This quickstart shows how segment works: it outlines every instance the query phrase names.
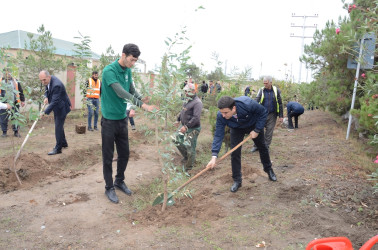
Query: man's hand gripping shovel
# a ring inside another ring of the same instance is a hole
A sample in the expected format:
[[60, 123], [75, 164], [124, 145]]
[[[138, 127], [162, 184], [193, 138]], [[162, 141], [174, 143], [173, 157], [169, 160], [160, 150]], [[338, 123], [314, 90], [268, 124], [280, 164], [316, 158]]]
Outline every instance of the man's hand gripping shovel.
[[[247, 137], [240, 143], [230, 150], [219, 159], [216, 162], [214, 166], [206, 166], [206, 168], [201, 171], [194, 176], [172, 192], [168, 194], [167, 200], [167, 204], [170, 205], [174, 205], [173, 196], [176, 194], [184, 187], [193, 181], [206, 172], [210, 169], [212, 169], [215, 165], [219, 163], [233, 152], [253, 137], [250, 135]], [[158, 195], [158, 196], [154, 201], [152, 205], [154, 206], [163, 203], [164, 199], [164, 193], [162, 193]]]

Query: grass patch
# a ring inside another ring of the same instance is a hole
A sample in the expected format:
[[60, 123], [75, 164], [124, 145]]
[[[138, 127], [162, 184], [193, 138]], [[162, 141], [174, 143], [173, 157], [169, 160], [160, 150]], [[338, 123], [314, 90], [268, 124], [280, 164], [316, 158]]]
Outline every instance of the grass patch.
[[155, 199], [158, 195], [158, 193], [162, 192], [163, 190], [163, 183], [161, 178], [156, 178], [148, 185], [141, 185], [137, 193], [138, 194], [133, 195], [134, 199], [132, 203], [133, 208], [137, 210], [138, 211], [142, 210], [148, 206], [150, 206]]

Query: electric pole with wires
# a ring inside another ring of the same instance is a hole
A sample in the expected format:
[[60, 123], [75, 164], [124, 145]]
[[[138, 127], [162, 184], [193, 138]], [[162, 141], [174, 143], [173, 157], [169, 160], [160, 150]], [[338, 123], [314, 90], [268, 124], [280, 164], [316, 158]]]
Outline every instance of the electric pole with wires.
[[[318, 16], [318, 14], [310, 15], [297, 15], [294, 13], [292, 13], [292, 17], [299, 17], [303, 19], [303, 24], [301, 25], [296, 25], [293, 23], [291, 23], [291, 27], [296, 28], [302, 28], [302, 35], [298, 36], [293, 33], [290, 34], [290, 37], [297, 37], [302, 38], [301, 49], [301, 57], [303, 56], [304, 48], [304, 39], [307, 38], [314, 38], [311, 36], [306, 36], [305, 30], [308, 28], [317, 28], [317, 24], [310, 25], [306, 25], [306, 20], [309, 18], [317, 18]], [[301, 78], [302, 62], [300, 60], [299, 74], [298, 81], [299, 85], [301, 82]]]

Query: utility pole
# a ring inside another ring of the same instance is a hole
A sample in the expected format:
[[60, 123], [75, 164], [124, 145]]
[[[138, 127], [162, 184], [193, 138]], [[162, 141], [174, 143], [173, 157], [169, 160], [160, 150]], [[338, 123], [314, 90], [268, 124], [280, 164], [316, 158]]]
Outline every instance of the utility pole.
[[[298, 28], [302, 28], [302, 34], [301, 36], [297, 36], [292, 33], [291, 32], [290, 37], [297, 37], [302, 38], [301, 51], [301, 57], [303, 56], [304, 48], [304, 39], [307, 38], [314, 38], [311, 36], [305, 36], [305, 29], [308, 28], [317, 28], [317, 24], [315, 24], [311, 26], [306, 26], [306, 19], [309, 18], [317, 18], [318, 16], [318, 14], [310, 15], [297, 15], [294, 13], [292, 13], [292, 17], [298, 17], [303, 18], [303, 24], [301, 25], [296, 25], [293, 23], [291, 23], [291, 27]], [[299, 74], [298, 81], [299, 85], [301, 82], [301, 78], [302, 62], [300, 60]]]

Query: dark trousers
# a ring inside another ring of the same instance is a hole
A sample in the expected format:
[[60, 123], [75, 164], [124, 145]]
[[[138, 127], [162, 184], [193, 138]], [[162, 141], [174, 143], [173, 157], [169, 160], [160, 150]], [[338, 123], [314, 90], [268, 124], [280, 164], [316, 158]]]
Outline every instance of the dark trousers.
[[[270, 159], [269, 151], [265, 141], [264, 133], [263, 129], [257, 137], [253, 140], [258, 149], [259, 149], [260, 159], [263, 165], [264, 171], [267, 172], [272, 166]], [[231, 154], [232, 177], [234, 181], [242, 183], [241, 162], [241, 154], [242, 146], [241, 146]], [[243, 141], [245, 135], [249, 135], [254, 128], [239, 129], [235, 129], [231, 128], [230, 133], [231, 131], [231, 148], [233, 148], [241, 142]]]
[[[8, 129], [8, 123], [9, 117], [8, 110], [6, 109], [1, 109], [0, 112], [0, 120], [1, 128], [4, 134], [5, 133], [6, 133]], [[19, 107], [20, 106], [16, 105], [12, 108], [12, 112], [14, 113], [18, 113], [19, 111]], [[15, 132], [18, 131], [19, 128], [20, 127], [13, 124], [12, 126], [12, 130]]]
[[300, 113], [290, 112], [288, 115], [288, 128], [294, 128], [293, 126], [292, 117], [294, 117], [295, 123], [295, 128], [298, 128], [298, 117], [302, 114]]
[[115, 177], [115, 182], [122, 182], [125, 178], [125, 172], [129, 158], [129, 144], [128, 135], [127, 118], [120, 120], [109, 120], [102, 117], [101, 122], [102, 149], [103, 165], [103, 173], [106, 186], [104, 187], [107, 189], [113, 188], [112, 165], [113, 158], [114, 154], [114, 143], [115, 143], [118, 156], [117, 161], [117, 173]]
[[56, 146], [54, 147], [58, 150], [61, 150], [63, 146], [64, 146], [68, 145], [66, 139], [64, 130], [64, 126], [65, 120], [67, 115], [56, 115], [54, 111], [55, 132], [56, 142]]

